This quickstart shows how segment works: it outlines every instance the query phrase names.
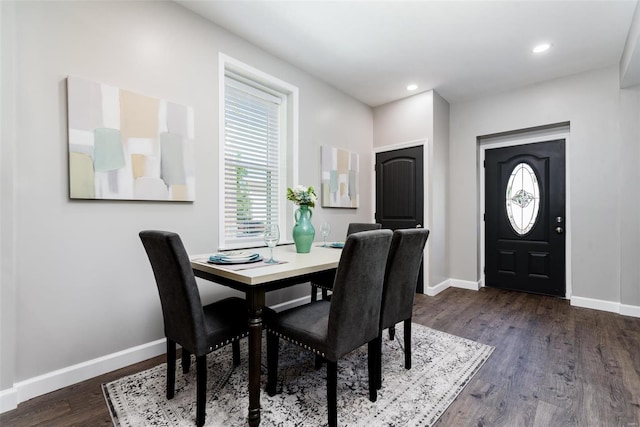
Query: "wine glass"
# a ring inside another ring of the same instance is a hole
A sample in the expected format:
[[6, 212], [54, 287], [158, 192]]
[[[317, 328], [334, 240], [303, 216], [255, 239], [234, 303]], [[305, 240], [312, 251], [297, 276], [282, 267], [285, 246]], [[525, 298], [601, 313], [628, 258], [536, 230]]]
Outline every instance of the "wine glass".
[[320, 232], [323, 237], [323, 243], [322, 247], [326, 247], [328, 246], [326, 243], [326, 238], [329, 236], [331, 228], [329, 223], [324, 221], [321, 225]]
[[273, 257], [273, 249], [279, 241], [280, 235], [279, 228], [277, 224], [269, 224], [265, 226], [264, 236], [264, 240], [266, 244], [270, 249], [270, 259], [265, 263], [277, 263]]

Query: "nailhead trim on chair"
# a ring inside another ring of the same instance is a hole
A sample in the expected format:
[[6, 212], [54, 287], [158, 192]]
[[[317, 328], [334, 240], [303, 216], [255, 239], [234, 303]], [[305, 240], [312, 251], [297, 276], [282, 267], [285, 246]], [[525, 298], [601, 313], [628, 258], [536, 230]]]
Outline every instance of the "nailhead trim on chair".
[[279, 337], [299, 346], [303, 347], [303, 348], [311, 351], [316, 354], [321, 356], [322, 357], [326, 357], [324, 353], [309, 346], [292, 339], [287, 336], [283, 335], [278, 332], [271, 329], [267, 329], [268, 333], [271, 333]]
[[226, 340], [225, 342], [219, 343], [214, 346], [209, 346], [209, 351], [212, 351], [222, 347], [230, 343], [238, 340], [244, 337], [248, 336], [248, 333], [244, 333], [231, 339]]

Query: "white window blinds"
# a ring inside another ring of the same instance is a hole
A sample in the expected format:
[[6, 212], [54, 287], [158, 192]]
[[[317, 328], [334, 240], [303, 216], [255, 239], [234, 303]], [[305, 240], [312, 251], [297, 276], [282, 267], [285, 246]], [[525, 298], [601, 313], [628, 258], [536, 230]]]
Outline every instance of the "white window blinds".
[[230, 247], [251, 246], [255, 243], [263, 242], [262, 236], [265, 224], [278, 222], [280, 193], [279, 189], [280, 147], [280, 106], [283, 100], [269, 92], [241, 82], [239, 78], [228, 75], [225, 78], [224, 199], [224, 245]]

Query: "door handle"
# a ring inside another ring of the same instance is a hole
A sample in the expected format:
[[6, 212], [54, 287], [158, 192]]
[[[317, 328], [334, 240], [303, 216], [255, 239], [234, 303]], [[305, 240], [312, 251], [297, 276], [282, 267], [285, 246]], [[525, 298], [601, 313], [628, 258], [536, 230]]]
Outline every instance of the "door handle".
[[555, 230], [557, 234], [562, 234], [564, 231], [565, 230], [561, 227], [556, 227], [556, 229]]

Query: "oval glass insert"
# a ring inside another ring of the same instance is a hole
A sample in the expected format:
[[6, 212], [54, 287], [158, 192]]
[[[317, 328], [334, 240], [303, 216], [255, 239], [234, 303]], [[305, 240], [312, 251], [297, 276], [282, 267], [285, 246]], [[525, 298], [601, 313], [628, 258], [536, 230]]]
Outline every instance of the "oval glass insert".
[[536, 175], [532, 168], [526, 163], [518, 163], [511, 172], [506, 191], [506, 211], [511, 226], [518, 235], [525, 235], [532, 229], [536, 222], [539, 211], [540, 194], [538, 180]]

